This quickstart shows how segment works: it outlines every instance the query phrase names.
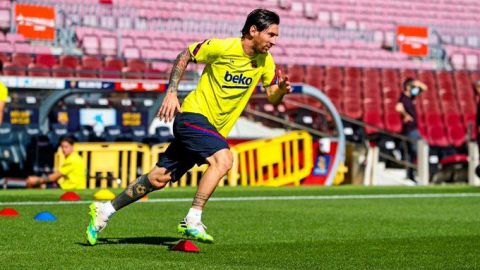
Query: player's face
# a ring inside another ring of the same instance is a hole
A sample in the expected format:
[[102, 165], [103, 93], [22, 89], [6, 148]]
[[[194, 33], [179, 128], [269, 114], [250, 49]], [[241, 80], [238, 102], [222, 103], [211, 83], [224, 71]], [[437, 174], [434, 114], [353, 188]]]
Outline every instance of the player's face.
[[73, 151], [73, 145], [72, 145], [69, 143], [65, 141], [63, 141], [60, 146], [64, 155], [65, 156], [66, 156], [70, 155]]
[[257, 53], [267, 53], [271, 47], [273, 47], [276, 43], [279, 33], [279, 27], [277, 24], [273, 24], [264, 30], [260, 32], [255, 29], [253, 35], [254, 51]]

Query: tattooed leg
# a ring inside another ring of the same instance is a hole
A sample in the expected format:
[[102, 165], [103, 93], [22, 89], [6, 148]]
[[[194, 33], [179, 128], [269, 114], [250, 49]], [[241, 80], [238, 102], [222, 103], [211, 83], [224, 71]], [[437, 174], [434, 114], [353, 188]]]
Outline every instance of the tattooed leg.
[[220, 150], [210, 157], [206, 159], [210, 165], [203, 175], [200, 181], [197, 192], [194, 199], [192, 204], [192, 208], [202, 210], [210, 197], [213, 193], [222, 177], [225, 176], [229, 169], [232, 167], [233, 157], [229, 149]]
[[203, 209], [211, 194], [203, 193], [199, 191], [195, 194], [195, 195], [194, 199], [192, 203], [192, 207], [198, 209]]
[[128, 187], [120, 194], [114, 198], [111, 202], [115, 210], [118, 210], [134, 202], [151, 192], [155, 189], [148, 179], [147, 174], [144, 174], [128, 185]]

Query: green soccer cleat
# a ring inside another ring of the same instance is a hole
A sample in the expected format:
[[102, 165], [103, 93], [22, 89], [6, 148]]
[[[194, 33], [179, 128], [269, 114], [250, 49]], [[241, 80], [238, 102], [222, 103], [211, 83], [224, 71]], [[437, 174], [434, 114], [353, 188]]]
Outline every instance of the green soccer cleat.
[[206, 243], [213, 243], [214, 241], [213, 237], [206, 232], [206, 227], [202, 222], [198, 222], [194, 224], [188, 222], [186, 218], [177, 226], [177, 231], [187, 237], [187, 238], [195, 240]]
[[89, 244], [93, 246], [94, 245], [96, 244], [97, 236], [97, 232], [92, 224], [89, 224], [86, 231], [87, 240]]
[[106, 226], [109, 218], [108, 217], [102, 210], [103, 204], [101, 203], [93, 203], [89, 205], [90, 211], [89, 213], [90, 217], [90, 221], [86, 231], [87, 240], [90, 245], [95, 245], [97, 240], [97, 237], [98, 233], [102, 231]]

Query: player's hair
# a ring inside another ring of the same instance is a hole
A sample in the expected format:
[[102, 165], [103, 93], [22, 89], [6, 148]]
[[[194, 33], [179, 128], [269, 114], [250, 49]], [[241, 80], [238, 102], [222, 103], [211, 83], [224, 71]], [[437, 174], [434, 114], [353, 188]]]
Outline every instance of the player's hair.
[[66, 142], [70, 144], [70, 145], [74, 145], [75, 141], [75, 139], [73, 137], [69, 136], [65, 136], [61, 138], [59, 144], [63, 143], [61, 142]]
[[255, 25], [258, 31], [262, 31], [266, 29], [270, 26], [274, 24], [280, 25], [280, 20], [279, 16], [275, 12], [265, 9], [255, 9], [248, 15], [245, 23], [241, 32], [242, 33], [242, 37], [246, 37], [249, 33], [251, 26]]
[[410, 77], [409, 77], [405, 79], [403, 83], [403, 91], [407, 90], [407, 87], [412, 85], [412, 83], [416, 80]]

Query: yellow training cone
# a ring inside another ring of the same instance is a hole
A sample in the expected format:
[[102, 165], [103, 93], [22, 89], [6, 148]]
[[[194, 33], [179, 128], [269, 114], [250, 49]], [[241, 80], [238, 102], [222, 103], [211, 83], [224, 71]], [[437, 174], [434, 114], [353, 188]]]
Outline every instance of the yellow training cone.
[[100, 190], [94, 194], [94, 198], [97, 200], [111, 200], [115, 198], [115, 194], [109, 190], [107, 189], [102, 189]]

